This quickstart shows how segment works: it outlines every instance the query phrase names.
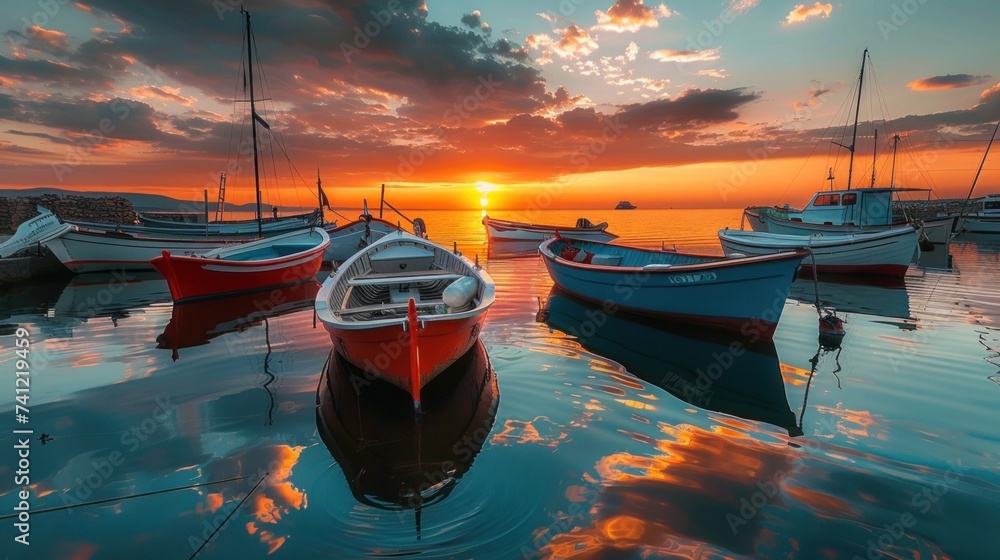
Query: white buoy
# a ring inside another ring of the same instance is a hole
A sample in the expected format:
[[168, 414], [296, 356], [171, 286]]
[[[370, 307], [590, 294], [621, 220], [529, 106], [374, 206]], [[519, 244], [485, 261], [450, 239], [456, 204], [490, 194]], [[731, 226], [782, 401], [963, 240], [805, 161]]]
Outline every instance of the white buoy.
[[442, 297], [445, 304], [450, 308], [461, 308], [467, 305], [475, 296], [477, 289], [477, 283], [474, 277], [465, 276], [456, 280], [447, 286], [443, 292]]

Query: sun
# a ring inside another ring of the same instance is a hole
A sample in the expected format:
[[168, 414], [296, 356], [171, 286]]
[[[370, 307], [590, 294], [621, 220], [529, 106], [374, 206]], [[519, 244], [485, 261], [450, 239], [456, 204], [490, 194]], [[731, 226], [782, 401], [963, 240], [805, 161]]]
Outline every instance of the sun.
[[480, 181], [476, 183], [476, 190], [482, 195], [480, 199], [480, 203], [483, 208], [487, 207], [489, 202], [488, 193], [492, 192], [497, 190], [497, 186], [491, 183]]

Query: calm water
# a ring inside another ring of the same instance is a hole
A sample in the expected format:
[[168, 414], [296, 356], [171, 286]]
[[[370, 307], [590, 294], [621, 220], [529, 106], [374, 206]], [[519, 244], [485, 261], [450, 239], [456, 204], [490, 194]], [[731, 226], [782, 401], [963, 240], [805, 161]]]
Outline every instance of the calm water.
[[[428, 414], [416, 424], [399, 393], [361, 384], [359, 395], [345, 366], [333, 361], [323, 374], [331, 345], [325, 330], [314, 326], [311, 304], [317, 285], [173, 311], [166, 285], [156, 275], [96, 276], [20, 288], [1, 295], [0, 323], [27, 328], [31, 345], [30, 421], [15, 423], [15, 335], [2, 331], [0, 408], [8, 429], [28, 428], [53, 439], [30, 442], [30, 547], [14, 543], [17, 450], [5, 443], [0, 465], [0, 509], [4, 554], [14, 558], [342, 558], [397, 556], [428, 558], [998, 558], [1000, 349], [1000, 240], [976, 239], [927, 253], [902, 282], [871, 285], [820, 282], [820, 297], [846, 318], [848, 332], [838, 349], [819, 346], [813, 282], [797, 280], [772, 343], [764, 343], [602, 312], [551, 290], [551, 282], [537, 258], [489, 258], [479, 212], [422, 212], [433, 239], [480, 258], [497, 283], [498, 296], [481, 337], [485, 351], [467, 356], [428, 402]], [[567, 224], [580, 215], [607, 221], [624, 243], [720, 253], [714, 230], [739, 224], [739, 211], [637, 210], [625, 212], [543, 212], [534, 220]]]

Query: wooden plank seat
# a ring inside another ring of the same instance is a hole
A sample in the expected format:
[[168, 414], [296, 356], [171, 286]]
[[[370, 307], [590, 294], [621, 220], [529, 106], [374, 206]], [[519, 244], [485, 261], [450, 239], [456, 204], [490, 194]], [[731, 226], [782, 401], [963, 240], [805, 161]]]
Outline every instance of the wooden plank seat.
[[[379, 311], [400, 311], [404, 315], [408, 307], [408, 302], [399, 304], [388, 304], [382, 303], [355, 307], [333, 311], [334, 314], [342, 317]], [[430, 300], [418, 302], [416, 305], [418, 309], [440, 305], [444, 305], [443, 300]]]
[[388, 273], [370, 273], [352, 278], [347, 279], [347, 285], [351, 286], [400, 284], [415, 283], [448, 280], [456, 280], [464, 276], [445, 270], [421, 270], [419, 271], [404, 271]]

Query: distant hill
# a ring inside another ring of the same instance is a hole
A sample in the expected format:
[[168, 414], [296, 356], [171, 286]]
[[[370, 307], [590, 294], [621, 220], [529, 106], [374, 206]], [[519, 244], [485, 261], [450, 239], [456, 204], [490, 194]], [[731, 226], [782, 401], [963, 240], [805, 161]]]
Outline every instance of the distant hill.
[[[101, 197], [109, 197], [120, 196], [128, 200], [133, 206], [136, 211], [202, 211], [204, 207], [203, 201], [184, 201], [161, 195], [141, 194], [110, 192], [83, 192], [47, 187], [38, 187], [26, 189], [0, 189], [0, 196], [7, 197], [36, 196], [50, 194]], [[240, 205], [226, 204], [226, 211], [247, 212], [252, 212], [256, 210], [254, 202]], [[209, 212], [215, 212], [217, 203], [209, 200]], [[262, 211], [270, 213], [271, 209], [271, 204], [262, 204]]]

